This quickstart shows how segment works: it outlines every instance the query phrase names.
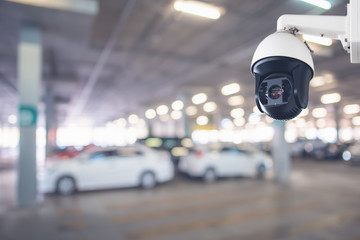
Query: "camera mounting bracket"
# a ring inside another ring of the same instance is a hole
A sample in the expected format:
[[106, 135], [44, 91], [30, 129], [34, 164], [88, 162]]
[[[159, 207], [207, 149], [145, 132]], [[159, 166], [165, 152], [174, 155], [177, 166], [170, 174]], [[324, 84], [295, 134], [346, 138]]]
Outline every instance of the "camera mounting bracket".
[[307, 15], [295, 15], [287, 14], [280, 17], [277, 22], [277, 31], [292, 31], [293, 28], [297, 30], [296, 34], [306, 34], [320, 37], [329, 38], [336, 40], [340, 40], [344, 48], [350, 55], [351, 63], [360, 63], [360, 0], [350, 0], [349, 4], [347, 4], [347, 16], [339, 16]]

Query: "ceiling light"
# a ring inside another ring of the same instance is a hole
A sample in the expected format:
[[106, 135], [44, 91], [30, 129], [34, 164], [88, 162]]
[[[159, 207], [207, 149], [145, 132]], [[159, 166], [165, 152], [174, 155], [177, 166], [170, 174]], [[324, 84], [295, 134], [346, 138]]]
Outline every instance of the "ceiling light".
[[302, 1], [313, 5], [327, 10], [331, 8], [332, 4], [331, 6], [331, 3], [325, 0], [300, 0]]
[[203, 109], [205, 112], [210, 112], [208, 113], [213, 112], [217, 109], [217, 104], [214, 102], [208, 102], [204, 104]]
[[326, 84], [331, 84], [333, 82], [334, 78], [332, 74], [325, 74], [322, 76], [318, 76], [313, 78], [310, 82], [310, 86], [314, 87], [318, 87], [322, 86]]
[[228, 99], [228, 101], [227, 101], [230, 106], [235, 106], [242, 105], [244, 102], [244, 97], [239, 95], [235, 96], [233, 96]]
[[352, 121], [353, 125], [357, 125], [356, 126], [360, 125], [360, 116], [359, 116], [352, 118]]
[[12, 114], [13, 115], [9, 115], [8, 118], [8, 122], [11, 124], [16, 124], [17, 122], [17, 116]]
[[307, 108], [305, 110], [304, 108], [298, 116], [299, 117], [303, 117], [308, 115], [309, 111]]
[[255, 124], [260, 122], [261, 120], [261, 115], [254, 113], [252, 113], [250, 114], [248, 119], [249, 123]]
[[326, 127], [326, 123], [325, 119], [321, 118], [322, 119], [318, 119], [316, 122], [316, 126], [319, 128], [325, 128]]
[[230, 119], [226, 118], [221, 121], [221, 126], [225, 129], [229, 129], [233, 128], [234, 124], [233, 123]]
[[126, 119], [122, 118], [120, 118], [116, 120], [115, 119], [114, 123], [116, 126], [121, 127], [125, 127], [127, 122]]
[[173, 6], [175, 10], [195, 15], [211, 19], [219, 19], [223, 10], [222, 8], [209, 4], [203, 2], [195, 1], [176, 1]]
[[170, 120], [170, 116], [167, 114], [163, 114], [165, 115], [160, 115], [159, 118], [162, 122], [166, 122]]
[[176, 111], [172, 111], [171, 113], [171, 117], [173, 120], [177, 120], [181, 118], [182, 116], [182, 112], [177, 110]]
[[312, 111], [312, 116], [316, 118], [322, 118], [326, 116], [327, 114], [327, 110], [324, 108], [314, 108]]
[[138, 117], [136, 114], [131, 114], [128, 118], [128, 122], [131, 124], [136, 124], [137, 123], [139, 118]]
[[169, 110], [167, 106], [165, 105], [161, 105], [157, 107], [156, 110], [157, 114], [159, 115], [163, 115], [167, 114]]
[[221, 91], [223, 95], [230, 95], [236, 93], [240, 91], [240, 85], [237, 83], [233, 83], [226, 85], [222, 87]]
[[208, 117], [204, 116], [199, 116], [196, 120], [196, 122], [197, 124], [202, 126], [208, 124], [209, 120]]
[[186, 108], [186, 113], [188, 116], [192, 116], [196, 115], [198, 111], [196, 107], [194, 106], [190, 106]]
[[253, 107], [253, 112], [257, 114], [262, 114], [256, 105]]
[[245, 120], [244, 118], [237, 118], [233, 120], [233, 121], [235, 125], [235, 126], [240, 127], [244, 125], [246, 121]]
[[183, 109], [184, 105], [184, 104], [181, 100], [177, 100], [173, 102], [171, 106], [173, 110], [179, 110]]
[[200, 93], [195, 95], [192, 97], [192, 102], [195, 104], [201, 104], [205, 102], [206, 102], [207, 98], [207, 95], [204, 93]]
[[147, 111], [146, 109], [145, 116], [147, 119], [152, 119], [156, 117], [156, 111], [153, 109], [148, 109]]
[[236, 118], [242, 118], [244, 115], [244, 110], [241, 108], [236, 108], [232, 110], [231, 111], [230, 113], [231, 117]]
[[139, 128], [143, 128], [146, 127], [146, 121], [145, 120], [140, 118], [137, 123], [137, 127]]
[[329, 38], [315, 36], [309, 35], [303, 35], [303, 39], [306, 41], [307, 41], [318, 44], [326, 46], [331, 46], [332, 44], [332, 40]]
[[359, 104], [352, 104], [344, 106], [344, 108], [343, 109], [345, 114], [355, 114], [359, 112], [360, 112], [360, 108]]
[[321, 101], [323, 104], [327, 104], [336, 103], [340, 101], [341, 99], [341, 95], [338, 93], [332, 93], [330, 94], [326, 94], [321, 96]]

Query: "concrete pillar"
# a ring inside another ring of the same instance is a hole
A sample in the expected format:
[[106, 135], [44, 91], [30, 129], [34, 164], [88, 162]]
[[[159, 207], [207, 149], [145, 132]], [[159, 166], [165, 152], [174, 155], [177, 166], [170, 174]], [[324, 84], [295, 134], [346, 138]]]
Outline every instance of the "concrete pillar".
[[49, 84], [46, 88], [45, 99], [45, 103], [46, 107], [45, 112], [46, 132], [46, 156], [54, 152], [54, 151], [56, 147], [56, 134], [57, 126], [56, 111], [55, 107], [54, 98], [53, 87]]
[[338, 103], [337, 102], [334, 106], [335, 124], [336, 122], [336, 141], [338, 142], [340, 139], [340, 133], [339, 135], [340, 127], [340, 113], [339, 108], [340, 108]]
[[30, 26], [22, 26], [20, 30], [20, 40], [18, 46], [18, 79], [19, 101], [19, 123], [20, 137], [19, 148], [18, 171], [17, 194], [17, 205], [20, 207], [30, 207], [36, 204], [37, 191], [36, 172], [36, 130], [38, 110], [39, 92], [42, 70], [42, 56], [41, 31], [38, 27]]
[[273, 124], [274, 130], [274, 135], [272, 143], [272, 156], [274, 160], [274, 166], [275, 176], [276, 180], [283, 182], [289, 181], [288, 180], [290, 176], [291, 161], [290, 156], [289, 147], [285, 139], [285, 121], [282, 121], [274, 120]]

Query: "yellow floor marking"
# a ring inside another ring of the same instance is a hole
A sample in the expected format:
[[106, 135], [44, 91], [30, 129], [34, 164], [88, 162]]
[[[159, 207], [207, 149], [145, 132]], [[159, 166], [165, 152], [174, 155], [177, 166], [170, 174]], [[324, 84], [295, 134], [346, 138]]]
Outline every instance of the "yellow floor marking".
[[[141, 201], [137, 202], [132, 202], [120, 204], [111, 204], [106, 206], [107, 210], [112, 212], [118, 210], [140, 206], [151, 206], [155, 205], [174, 204], [189, 201], [193, 201], [205, 199], [210, 198], [227, 196], [238, 195], [238, 191], [235, 189], [231, 189], [233, 190], [217, 191], [216, 192], [200, 193], [202, 192], [192, 193], [180, 196], [171, 196], [166, 198], [146, 200]], [[254, 189], [254, 186], [249, 186], [246, 188], [242, 189], [242, 191], [248, 191], [248, 189]], [[261, 191], [259, 190], [255, 190], [259, 192]]]
[[261, 202], [272, 201], [277, 199], [286, 197], [289, 194], [285, 193], [274, 194], [266, 197], [260, 196], [254, 196], [247, 198], [243, 198], [231, 199], [226, 201], [216, 202], [201, 203], [196, 205], [190, 206], [186, 206], [178, 208], [166, 210], [161, 211], [157, 210], [143, 213], [143, 212], [136, 214], [130, 214], [114, 216], [112, 219], [113, 222], [120, 223], [125, 223], [137, 221], [152, 220], [150, 219], [172, 216], [186, 215], [187, 214], [200, 212], [223, 208], [235, 207], [248, 204]]
[[57, 211], [57, 215], [62, 217], [69, 216], [78, 216], [82, 214], [82, 210], [78, 208], [67, 208], [63, 209], [58, 209]]
[[59, 229], [62, 230], [82, 230], [86, 228], [86, 224], [85, 221], [80, 221], [82, 220], [78, 221], [67, 222], [59, 224]]
[[324, 203], [321, 201], [308, 201], [299, 205], [293, 206], [284, 206], [279, 209], [270, 208], [262, 210], [245, 213], [235, 213], [222, 216], [219, 216], [215, 218], [205, 219], [201, 221], [188, 221], [180, 223], [172, 224], [165, 224], [161, 226], [145, 229], [138, 231], [131, 232], [127, 235], [127, 239], [151, 239], [159, 237], [163, 237], [176, 234], [197, 230], [205, 229], [214, 226], [219, 227], [237, 223], [247, 222], [272, 216], [278, 216], [282, 214], [287, 214], [293, 212], [301, 211], [317, 207], [322, 205]]

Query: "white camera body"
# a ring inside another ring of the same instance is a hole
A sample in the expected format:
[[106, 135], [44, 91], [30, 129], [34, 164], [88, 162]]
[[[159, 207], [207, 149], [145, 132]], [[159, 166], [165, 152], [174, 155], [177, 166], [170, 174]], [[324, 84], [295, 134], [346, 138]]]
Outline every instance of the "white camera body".
[[256, 81], [255, 94], [256, 103], [260, 111], [265, 113], [274, 119], [283, 120], [291, 119], [297, 116], [303, 109], [307, 107], [308, 99], [309, 83], [313, 76], [315, 71], [310, 49], [307, 44], [301, 41], [296, 34], [306, 34], [315, 36], [340, 40], [344, 48], [350, 55], [351, 63], [360, 63], [360, 0], [350, 0], [347, 11], [347, 16], [328, 16], [306, 15], [282, 15], [277, 22], [277, 31], [266, 38], [259, 44], [254, 54], [251, 65], [251, 71], [254, 76]]

